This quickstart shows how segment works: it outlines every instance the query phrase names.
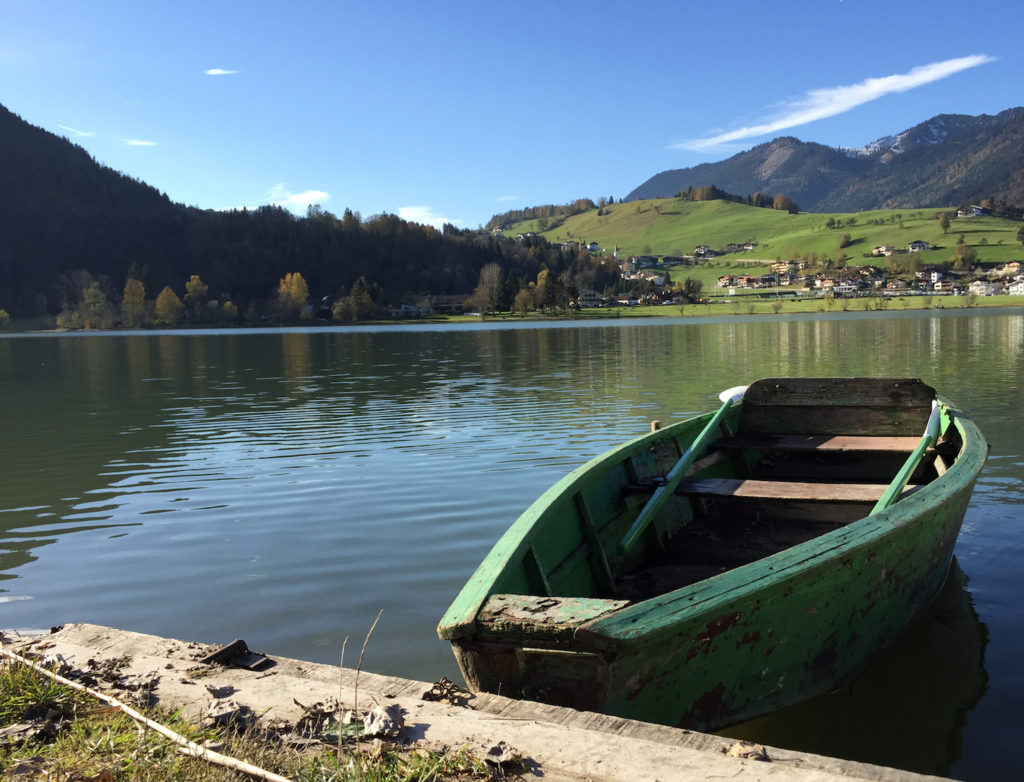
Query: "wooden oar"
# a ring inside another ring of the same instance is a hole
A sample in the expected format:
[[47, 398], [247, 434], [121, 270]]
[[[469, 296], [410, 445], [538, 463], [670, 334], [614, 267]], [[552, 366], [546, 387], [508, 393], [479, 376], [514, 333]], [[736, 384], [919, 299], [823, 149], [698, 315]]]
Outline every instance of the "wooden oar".
[[872, 509], [869, 515], [882, 511], [895, 502], [899, 497], [910, 478], [920, 463], [926, 451], [933, 446], [937, 439], [940, 431], [941, 416], [937, 401], [933, 399], [931, 413], [928, 420], [924, 434], [916, 447], [881, 497]]
[[719, 425], [731, 406], [741, 400], [746, 390], [747, 386], [737, 386], [721, 392], [719, 397], [723, 404], [693, 441], [666, 477], [665, 482], [656, 489], [629, 529], [618, 544], [618, 552], [623, 555], [630, 550], [667, 500], [672, 494], [686, 472], [703, 452], [711, 438], [715, 435]]

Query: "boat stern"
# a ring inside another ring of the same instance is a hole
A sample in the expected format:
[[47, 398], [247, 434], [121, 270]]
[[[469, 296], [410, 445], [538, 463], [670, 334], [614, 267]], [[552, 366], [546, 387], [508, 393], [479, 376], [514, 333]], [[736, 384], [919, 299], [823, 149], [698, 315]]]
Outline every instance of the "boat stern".
[[478, 614], [473, 633], [449, 639], [467, 685], [473, 690], [587, 710], [601, 710], [605, 702], [610, 666], [607, 653], [599, 648], [585, 648], [576, 638], [576, 630], [589, 622], [609, 615], [627, 605], [627, 601], [590, 598], [571, 598], [500, 594], [491, 596]]

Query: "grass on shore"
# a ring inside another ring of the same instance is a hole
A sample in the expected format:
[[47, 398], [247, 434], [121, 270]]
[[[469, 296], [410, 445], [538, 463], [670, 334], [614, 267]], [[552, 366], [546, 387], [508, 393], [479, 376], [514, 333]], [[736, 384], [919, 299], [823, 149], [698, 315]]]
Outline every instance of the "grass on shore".
[[[121, 710], [96, 701], [88, 695], [54, 681], [22, 663], [4, 658], [0, 662], [0, 779], [54, 779], [87, 782], [118, 782], [125, 780], [220, 782], [253, 778], [180, 752], [176, 744], [135, 721]], [[438, 753], [368, 742], [347, 744], [340, 753], [336, 744], [320, 743], [301, 751], [284, 744], [276, 734], [254, 728], [244, 732], [221, 727], [203, 727], [164, 710], [149, 708], [143, 710], [148, 718], [156, 721], [196, 743], [296, 782], [326, 782], [330, 780], [360, 780], [370, 782], [410, 782], [434, 780], [480, 780], [494, 777], [488, 765], [464, 752]]]

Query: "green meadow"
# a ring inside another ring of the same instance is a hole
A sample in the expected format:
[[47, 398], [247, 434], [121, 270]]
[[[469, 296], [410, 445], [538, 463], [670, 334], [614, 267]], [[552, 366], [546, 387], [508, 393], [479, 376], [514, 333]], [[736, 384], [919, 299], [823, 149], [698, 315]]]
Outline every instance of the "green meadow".
[[[1022, 221], [996, 217], [955, 218], [956, 208], [884, 210], [853, 213], [790, 213], [723, 201], [692, 202], [674, 198], [619, 203], [575, 215], [542, 230], [542, 221], [528, 220], [506, 226], [506, 235], [532, 231], [553, 242], [571, 241], [598, 242], [604, 253], [611, 254], [617, 246], [621, 258], [639, 254], [688, 255], [700, 244], [718, 251], [730, 243], [758, 242], [755, 249], [727, 255], [730, 264], [744, 260], [790, 260], [813, 254], [835, 260], [841, 251], [852, 265], [871, 263], [884, 266], [885, 258], [870, 261], [866, 259], [875, 245], [888, 245], [904, 250], [914, 240], [927, 241], [934, 249], [921, 252], [921, 265], [942, 264], [950, 260], [961, 233], [966, 244], [974, 248], [980, 263], [1000, 263], [1024, 257], [1018, 237]], [[937, 216], [945, 212], [953, 215], [947, 232], [943, 232]], [[841, 249], [839, 245], [844, 233], [849, 235], [849, 245]], [[830, 217], [838, 227], [825, 227]], [[721, 266], [719, 274], [728, 270]]]

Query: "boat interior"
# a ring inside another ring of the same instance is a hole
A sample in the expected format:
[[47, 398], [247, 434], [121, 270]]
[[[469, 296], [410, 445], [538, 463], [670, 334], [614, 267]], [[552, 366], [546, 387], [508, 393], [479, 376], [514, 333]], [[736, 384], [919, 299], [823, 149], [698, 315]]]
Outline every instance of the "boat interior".
[[[923, 437], [932, 413], [935, 390], [916, 379], [788, 379], [761, 380], [747, 388], [737, 417], [723, 419], [706, 448], [672, 488], [672, 499], [644, 532], [643, 556], [631, 556], [625, 537], [609, 570], [614, 574], [610, 597], [637, 602], [692, 584], [810, 540], [872, 513], [889, 489], [894, 502], [939, 476], [953, 463], [959, 450], [955, 427], [946, 427], [946, 436]], [[650, 502], [666, 476], [647, 472], [643, 459], [636, 478], [623, 488], [628, 504], [641, 507]], [[670, 451], [652, 462], [664, 464], [683, 458], [684, 448], [672, 438], [665, 438], [656, 447]], [[903, 470], [905, 486], [889, 488]]]
[[782, 378], [757, 381], [742, 391], [742, 404], [725, 403], [717, 414], [674, 424], [599, 458], [551, 496], [543, 496], [520, 520], [527, 528], [497, 572], [475, 620], [484, 633], [500, 638], [509, 627], [543, 638], [571, 614], [577, 624], [623, 606], [680, 589], [811, 540], [885, 508], [937, 478], [953, 465], [964, 445], [947, 409], [938, 403], [934, 389], [914, 378]]

